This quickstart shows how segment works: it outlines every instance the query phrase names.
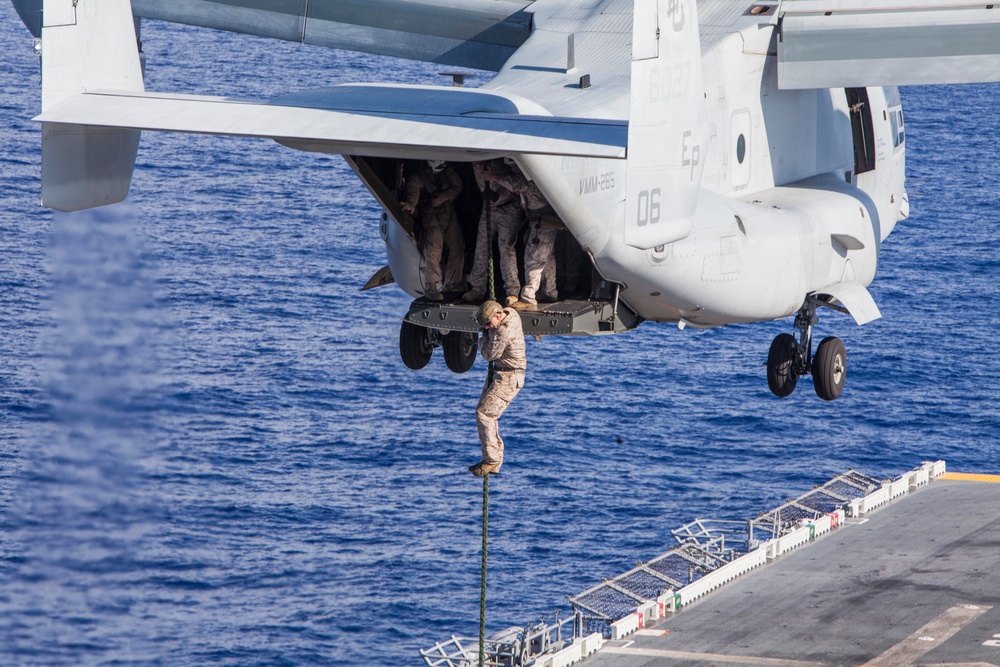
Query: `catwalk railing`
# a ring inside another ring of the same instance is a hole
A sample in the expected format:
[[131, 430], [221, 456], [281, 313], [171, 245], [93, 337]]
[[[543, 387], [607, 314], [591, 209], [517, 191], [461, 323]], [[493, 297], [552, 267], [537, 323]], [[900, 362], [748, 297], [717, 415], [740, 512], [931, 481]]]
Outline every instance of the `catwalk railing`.
[[[670, 532], [675, 544], [669, 551], [567, 599], [573, 608], [572, 617], [547, 623], [544, 619], [523, 628], [510, 628], [486, 640], [487, 665], [494, 667], [566, 667], [598, 650], [605, 640], [624, 637], [695, 600], [735, 578], [837, 527], [849, 517], [856, 518], [946, 472], [944, 461], [929, 462], [892, 480], [879, 480], [850, 469], [808, 492], [746, 521], [698, 519]], [[428, 667], [470, 667], [478, 663], [478, 639], [455, 637], [420, 652]]]

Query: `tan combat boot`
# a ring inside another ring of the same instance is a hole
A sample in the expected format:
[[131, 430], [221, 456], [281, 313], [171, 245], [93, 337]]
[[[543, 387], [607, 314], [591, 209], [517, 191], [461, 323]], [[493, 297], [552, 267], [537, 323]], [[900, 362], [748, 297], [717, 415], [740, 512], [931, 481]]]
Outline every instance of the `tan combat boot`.
[[503, 462], [488, 462], [484, 460], [474, 465], [469, 467], [469, 471], [476, 477], [481, 477], [485, 475], [499, 473], [502, 463]]
[[426, 285], [424, 292], [424, 298], [428, 300], [435, 301], [443, 301], [444, 297], [440, 290], [436, 286], [430, 285]]

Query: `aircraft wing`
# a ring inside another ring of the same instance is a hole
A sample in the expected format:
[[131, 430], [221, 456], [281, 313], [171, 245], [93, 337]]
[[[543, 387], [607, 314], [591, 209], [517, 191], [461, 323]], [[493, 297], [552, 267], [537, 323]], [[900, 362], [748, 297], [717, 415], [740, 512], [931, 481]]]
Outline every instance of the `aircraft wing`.
[[[627, 121], [554, 116], [543, 106], [514, 93], [450, 87], [349, 84], [262, 101], [145, 92], [130, 0], [45, 0], [42, 71], [42, 142], [42, 204], [58, 210], [78, 210], [120, 201], [127, 195], [141, 130], [151, 130], [270, 138], [296, 149], [361, 156], [476, 160], [515, 154], [552, 154], [586, 157], [624, 158], [627, 145]], [[476, 0], [448, 0], [442, 4], [467, 5]], [[245, 7], [251, 0], [225, 0]], [[270, 0], [254, 0], [253, 6], [267, 5]]]
[[[494, 71], [498, 70], [531, 33], [533, 17], [523, 10], [535, 0], [148, 0], [130, 0], [133, 16], [335, 48]], [[12, 0], [15, 8], [34, 37], [41, 37], [43, 0]]]
[[[538, 112], [530, 102], [496, 94], [463, 89], [352, 84], [279, 98], [268, 102], [247, 102], [217, 97], [172, 95], [134, 91], [89, 92], [70, 96], [35, 118], [43, 122], [43, 204], [59, 210], [76, 210], [120, 199], [126, 190], [132, 162], [119, 157], [118, 139], [112, 140], [107, 155], [95, 147], [109, 143], [101, 137], [134, 135], [113, 134], [149, 130], [270, 138], [299, 150], [380, 157], [431, 158], [454, 160], [477, 160], [519, 153], [555, 154], [588, 157], [624, 158], [627, 144], [627, 121], [554, 117]], [[95, 191], [95, 177], [90, 173], [121, 172]]]
[[627, 142], [627, 121], [552, 117], [529, 101], [486, 91], [398, 85], [347, 84], [321, 90], [284, 96], [268, 102], [249, 102], [217, 97], [114, 91], [77, 94], [35, 118], [41, 122], [85, 126], [271, 138], [296, 148], [328, 153], [458, 160], [480, 159], [518, 153], [552, 154], [624, 159]]
[[989, 82], [1000, 81], [1000, 4], [976, 3], [962, 0], [782, 0], [778, 10], [778, 82], [781, 89], [854, 87]]
[[522, 10], [534, 0], [311, 0], [307, 2], [283, 0], [132, 0], [133, 14], [138, 17], [157, 19], [342, 49], [496, 71], [531, 34], [531, 16]]

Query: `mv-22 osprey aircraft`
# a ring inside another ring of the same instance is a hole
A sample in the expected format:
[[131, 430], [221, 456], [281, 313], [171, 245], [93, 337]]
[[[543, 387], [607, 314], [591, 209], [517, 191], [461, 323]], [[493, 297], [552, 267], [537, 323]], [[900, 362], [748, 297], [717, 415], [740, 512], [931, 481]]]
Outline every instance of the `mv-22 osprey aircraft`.
[[[860, 325], [881, 316], [867, 288], [875, 276], [880, 245], [909, 210], [904, 182], [905, 141], [898, 85], [1000, 81], [1000, 5], [961, 0], [317, 0], [12, 0], [38, 41], [42, 65], [42, 204], [66, 212], [118, 202], [126, 197], [142, 130], [267, 137], [294, 149], [342, 155], [380, 204], [389, 266], [380, 275], [416, 299], [401, 324], [400, 351], [407, 366], [421, 368], [440, 344], [450, 369], [467, 371], [475, 357], [476, 328], [469, 303], [425, 300], [416, 228], [400, 204], [401, 174], [421, 160], [448, 160], [467, 184], [457, 204], [470, 255], [483, 202], [472, 178], [471, 162], [506, 157], [536, 183], [568, 230], [557, 256], [562, 300], [523, 315], [526, 334], [618, 333], [649, 320], [696, 328], [773, 320], [793, 316], [796, 333], [776, 336], [766, 359], [769, 388], [779, 397], [791, 394], [799, 377], [812, 373], [817, 395], [829, 401], [841, 394], [846, 372], [846, 352], [839, 338], [826, 337], [813, 349], [813, 330], [821, 307], [849, 314]], [[483, 87], [343, 84], [259, 102], [144, 90], [139, 22], [142, 17], [495, 72]]]

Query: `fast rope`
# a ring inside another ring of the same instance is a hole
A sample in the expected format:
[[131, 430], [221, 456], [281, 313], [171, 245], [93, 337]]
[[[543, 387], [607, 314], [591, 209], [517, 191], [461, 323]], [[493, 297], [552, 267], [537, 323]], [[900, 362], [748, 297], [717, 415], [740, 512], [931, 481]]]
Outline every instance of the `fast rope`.
[[487, 580], [487, 557], [488, 513], [489, 473], [483, 475], [483, 500], [482, 523], [482, 550], [481, 573], [480, 608], [479, 660], [479, 667], [485, 667], [485, 625]]
[[[487, 583], [488, 522], [489, 473], [483, 475], [483, 488], [481, 572], [480, 607], [479, 649], [479, 667], [485, 667], [485, 630]], [[487, 292], [487, 299], [495, 302], [495, 279], [493, 253], [492, 206], [488, 195], [484, 198], [487, 241], [486, 245], [488, 273]], [[494, 363], [489, 361], [487, 384], [492, 383], [494, 372]]]
[[487, 198], [483, 200], [486, 207], [487, 258], [488, 268], [488, 278], [487, 289], [488, 299], [496, 302], [495, 289], [495, 280], [493, 256], [492, 204]]

